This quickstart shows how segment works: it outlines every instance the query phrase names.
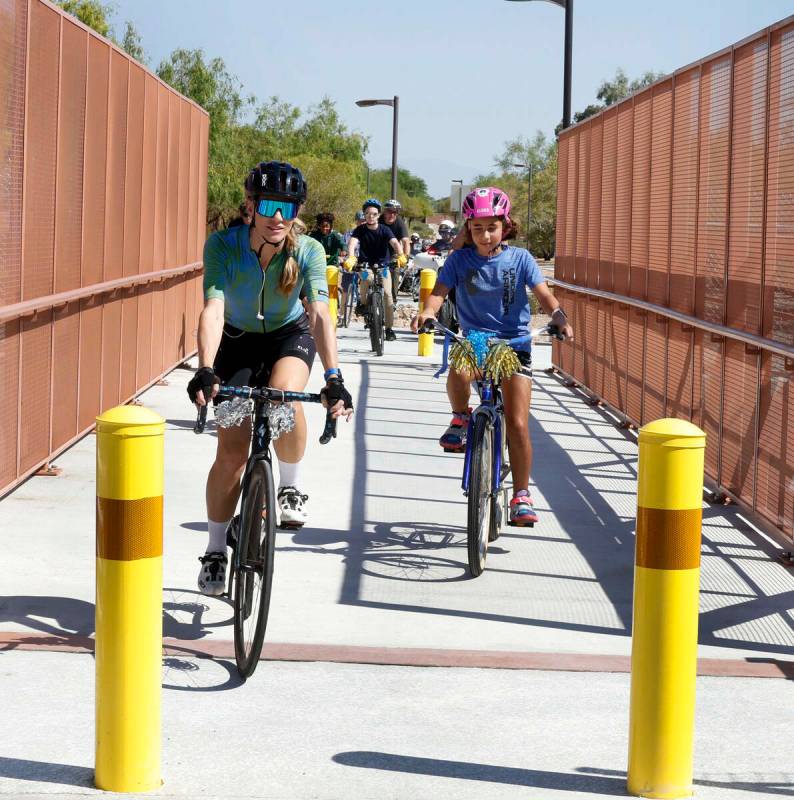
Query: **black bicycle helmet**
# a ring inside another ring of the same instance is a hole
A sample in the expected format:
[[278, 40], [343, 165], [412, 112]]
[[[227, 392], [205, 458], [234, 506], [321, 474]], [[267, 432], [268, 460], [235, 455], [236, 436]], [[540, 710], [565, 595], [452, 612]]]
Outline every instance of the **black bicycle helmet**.
[[369, 198], [365, 200], [362, 206], [362, 211], [366, 211], [370, 207], [374, 207], [379, 212], [383, 209], [380, 201], [375, 198]]
[[300, 169], [286, 162], [273, 161], [261, 162], [249, 172], [245, 182], [245, 190], [255, 198], [265, 195], [298, 203], [303, 205], [307, 196], [307, 184]]

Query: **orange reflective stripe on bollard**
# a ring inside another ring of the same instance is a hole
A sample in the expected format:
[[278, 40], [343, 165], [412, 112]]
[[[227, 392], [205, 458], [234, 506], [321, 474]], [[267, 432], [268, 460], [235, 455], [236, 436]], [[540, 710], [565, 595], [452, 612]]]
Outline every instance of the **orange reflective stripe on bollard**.
[[627, 788], [632, 795], [655, 798], [682, 798], [692, 794], [694, 722], [702, 504], [705, 434], [690, 422], [674, 419], [661, 419], [644, 426], [639, 433], [638, 507], [637, 511], [629, 746]]
[[162, 569], [163, 526], [164, 419], [155, 413], [140, 406], [119, 406], [97, 417], [96, 594], [96, 729], [95, 784], [99, 789], [118, 792], [142, 792], [156, 790], [161, 784]]

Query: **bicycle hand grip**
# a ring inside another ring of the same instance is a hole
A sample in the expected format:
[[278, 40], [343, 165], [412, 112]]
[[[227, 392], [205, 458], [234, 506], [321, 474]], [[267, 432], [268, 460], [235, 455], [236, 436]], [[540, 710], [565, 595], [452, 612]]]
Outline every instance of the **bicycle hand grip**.
[[199, 407], [197, 418], [196, 422], [193, 429], [195, 434], [201, 434], [204, 430], [206, 423], [207, 414], [208, 406], [204, 405]]
[[333, 417], [330, 411], [327, 411], [326, 420], [324, 429], [319, 440], [321, 444], [327, 444], [332, 438], [336, 438], [337, 432], [337, 419]]
[[420, 330], [420, 333], [429, 333], [433, 332], [435, 328], [433, 320], [427, 319], [423, 324]]
[[565, 337], [558, 326], [553, 324], [548, 324], [548, 331], [549, 335], [561, 341], [565, 340]]

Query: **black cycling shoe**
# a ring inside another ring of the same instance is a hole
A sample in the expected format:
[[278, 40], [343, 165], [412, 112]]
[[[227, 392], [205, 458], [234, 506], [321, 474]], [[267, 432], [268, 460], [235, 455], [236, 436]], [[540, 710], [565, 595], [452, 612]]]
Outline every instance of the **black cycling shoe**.
[[385, 331], [385, 341], [395, 341], [397, 338], [395, 334], [391, 328], [387, 328]]

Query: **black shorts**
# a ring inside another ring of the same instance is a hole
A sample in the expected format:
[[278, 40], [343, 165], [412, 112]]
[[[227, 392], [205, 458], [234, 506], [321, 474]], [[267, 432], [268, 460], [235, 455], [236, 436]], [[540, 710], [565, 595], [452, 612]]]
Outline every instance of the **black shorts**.
[[222, 338], [213, 366], [215, 373], [225, 385], [244, 386], [267, 387], [274, 364], [281, 359], [290, 356], [299, 358], [311, 369], [316, 353], [316, 345], [309, 331], [308, 318], [304, 315], [297, 320], [271, 332], [263, 333], [242, 331], [225, 323]]
[[516, 354], [521, 364], [521, 367], [517, 374], [525, 377], [532, 378], [533, 373], [532, 370], [532, 360], [531, 353], [526, 351], [516, 351]]

